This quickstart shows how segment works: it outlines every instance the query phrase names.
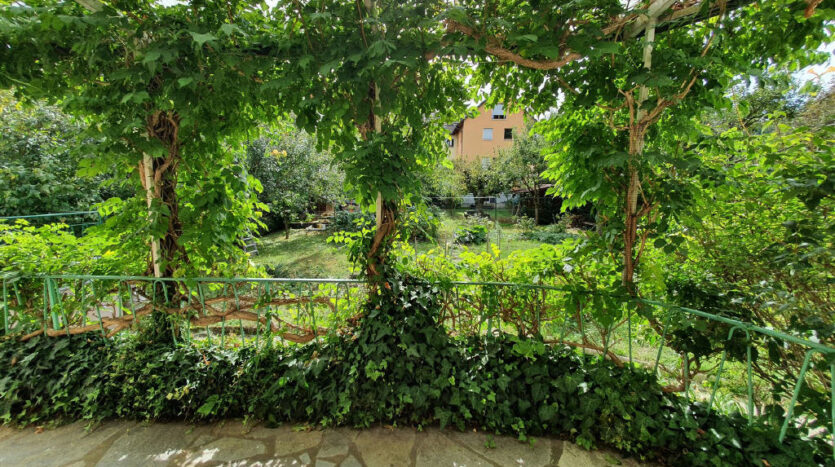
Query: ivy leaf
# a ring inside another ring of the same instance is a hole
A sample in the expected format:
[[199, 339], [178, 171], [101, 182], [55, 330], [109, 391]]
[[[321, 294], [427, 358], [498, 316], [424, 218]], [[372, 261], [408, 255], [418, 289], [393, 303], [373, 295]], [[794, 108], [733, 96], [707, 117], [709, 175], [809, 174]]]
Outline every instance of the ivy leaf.
[[197, 409], [197, 413], [205, 417], [211, 415], [214, 411], [215, 407], [219, 404], [219, 395], [213, 395], [208, 398], [206, 402]]

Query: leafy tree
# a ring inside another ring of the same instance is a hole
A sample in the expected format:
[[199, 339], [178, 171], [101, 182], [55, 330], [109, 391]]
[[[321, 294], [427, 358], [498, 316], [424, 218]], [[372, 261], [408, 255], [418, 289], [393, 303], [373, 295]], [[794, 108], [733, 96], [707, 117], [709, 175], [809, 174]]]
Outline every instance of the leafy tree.
[[270, 212], [267, 216], [268, 227], [273, 228], [278, 221], [282, 221], [287, 236], [289, 236], [289, 222], [310, 212], [314, 208], [316, 203], [338, 203], [344, 199], [343, 183], [344, 175], [332, 162], [330, 153], [316, 150], [314, 137], [288, 124], [284, 124], [274, 129], [267, 130], [265, 135], [247, 144], [246, 153], [248, 173], [260, 181], [263, 188], [257, 199], [268, 207]]
[[445, 206], [454, 206], [457, 198], [465, 194], [467, 194], [459, 173], [451, 161], [445, 159], [434, 166], [432, 170], [421, 174], [421, 194], [423, 197], [433, 199], [433, 202]]
[[717, 133], [731, 128], [736, 128], [749, 133], [761, 133], [768, 128], [772, 132], [776, 126], [771, 123], [778, 121], [784, 121], [795, 118], [804, 106], [808, 98], [799, 85], [788, 71], [771, 72], [743, 81], [728, 91], [731, 100], [730, 108], [724, 107], [720, 109], [707, 109], [704, 116], [700, 118], [703, 124], [708, 125]]
[[543, 182], [542, 173], [548, 168], [542, 153], [547, 144], [543, 136], [527, 131], [515, 131], [512, 146], [502, 151], [492, 167], [505, 189], [521, 188], [530, 193], [533, 201], [535, 222], [539, 225], [541, 199], [539, 187]]
[[796, 126], [805, 126], [816, 129], [835, 125], [835, 85], [832, 85], [821, 93], [814, 99], [806, 103], [792, 123]]
[[285, 1], [270, 9], [235, 1], [224, 4], [208, 4], [196, 0], [187, 4], [166, 5], [120, 1], [108, 5], [83, 1], [90, 11], [76, 3], [46, 2], [37, 6], [17, 5], [3, 10], [1, 84], [24, 83], [27, 95], [64, 96], [63, 108], [92, 117], [103, 156], [90, 169], [99, 171], [109, 160], [128, 172], [138, 167], [137, 176], [144, 181], [151, 215], [152, 248], [159, 241], [161, 275], [172, 276], [179, 264], [189, 264], [180, 238], [183, 227], [176, 187], [179, 173], [215, 170], [223, 164], [223, 140], [240, 135], [258, 119], [272, 120], [278, 108], [293, 110], [298, 126], [317, 134], [321, 145], [329, 145], [345, 167], [349, 187], [364, 205], [378, 204], [378, 228], [367, 255], [372, 276], [383, 259], [395, 229], [399, 200], [416, 192], [418, 180], [415, 174], [434, 164], [445, 152], [442, 123], [460, 114], [467, 90], [459, 78], [462, 68], [435, 58], [444, 47], [442, 26], [436, 19], [446, 5], [439, 1]]
[[36, 101], [28, 105], [18, 101], [7, 91], [0, 91], [0, 132], [4, 135], [0, 140], [0, 216], [9, 216], [91, 210], [94, 204], [101, 201], [97, 181], [76, 177], [80, 155], [74, 149], [80, 145], [77, 135], [82, 131], [83, 125], [64, 114], [58, 108]]
[[[835, 215], [835, 127], [825, 127], [812, 131], [805, 127], [793, 128], [781, 122], [773, 131], [767, 124], [761, 133], [749, 133], [739, 128], [708, 134], [694, 150], [705, 164], [692, 177], [693, 185], [699, 187], [691, 209], [682, 212], [673, 231], [655, 241], [655, 246], [671, 252], [663, 261], [671, 301], [804, 336], [831, 346], [835, 345], [835, 296], [831, 285], [835, 273]], [[773, 340], [756, 341], [758, 351], [754, 357], [754, 371], [771, 386], [776, 400], [789, 398], [806, 354], [798, 347]], [[811, 378], [817, 381], [801, 396], [801, 407], [825, 419], [828, 408], [829, 362], [812, 359]], [[717, 335], [694, 322], [681, 331], [697, 345], [689, 350], [695, 354], [710, 354], [712, 349], [724, 347], [728, 336], [724, 330]], [[744, 346], [739, 344], [735, 358], [744, 359]]]
[[[275, 118], [278, 98], [261, 85], [277, 73], [277, 57], [244, 52], [260, 34], [264, 12], [235, 1], [212, 8], [202, 2], [164, 6], [154, 2], [117, 1], [107, 5], [94, 0], [80, 3], [51, 1], [8, 6], [0, 11], [0, 86], [15, 85], [18, 93], [59, 102], [65, 112], [86, 117], [90, 124], [82, 135], [91, 141], [91, 151], [97, 155], [80, 171], [88, 175], [107, 173], [132, 178], [137, 195], [126, 203], [114, 199], [102, 208], [110, 215], [106, 227], [133, 234], [119, 246], [136, 251], [150, 244], [149, 269], [157, 277], [193, 276], [242, 272], [250, 266], [239, 246], [239, 235], [254, 224], [257, 205], [246, 194], [249, 186], [234, 169], [234, 157], [226, 148], [259, 118]], [[153, 341], [169, 341], [174, 337], [163, 299], [177, 300], [175, 284], [159, 282], [155, 295], [155, 307], [148, 336]], [[260, 99], [269, 92], [269, 104]]]

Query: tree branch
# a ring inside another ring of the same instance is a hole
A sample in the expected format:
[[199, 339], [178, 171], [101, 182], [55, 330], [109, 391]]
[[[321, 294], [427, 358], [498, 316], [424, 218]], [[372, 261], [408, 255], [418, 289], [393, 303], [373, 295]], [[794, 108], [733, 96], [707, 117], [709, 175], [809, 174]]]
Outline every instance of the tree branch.
[[[541, 70], [549, 70], [558, 69], [567, 64], [582, 57], [581, 55], [573, 52], [567, 52], [561, 59], [555, 60], [535, 60], [526, 58], [502, 46], [500, 41], [491, 37], [486, 37], [485, 51], [503, 60], [512, 62], [524, 67]], [[448, 19], [445, 22], [448, 33], [458, 32], [478, 40], [485, 38], [473, 29], [454, 20]]]
[[[632, 13], [628, 13], [612, 20], [609, 26], [602, 29], [603, 35], [601, 39], [609, 38], [614, 41], [637, 38], [643, 34], [648, 15], [662, 15], [666, 10], [675, 9], [671, 13], [658, 17], [656, 28], [658, 32], [688, 25], [723, 14], [728, 11], [753, 3], [753, 0], [720, 0], [709, 3], [706, 14], [701, 15], [705, 0], [685, 7], [686, 3], [676, 5], [676, 0], [658, 0], [649, 7], [647, 15]], [[477, 40], [484, 40], [486, 52], [502, 60], [511, 62], [526, 68], [541, 70], [555, 70], [583, 57], [582, 55], [567, 49], [567, 39], [572, 35], [568, 34], [559, 39], [558, 47], [566, 52], [558, 59], [549, 59], [539, 60], [524, 57], [504, 46], [499, 38], [482, 34], [471, 27], [451, 19], [445, 19], [446, 33], [460, 33]], [[621, 36], [620, 32], [628, 26], [628, 32]], [[813, 11], [812, 4], [817, 0], [808, 0]]]

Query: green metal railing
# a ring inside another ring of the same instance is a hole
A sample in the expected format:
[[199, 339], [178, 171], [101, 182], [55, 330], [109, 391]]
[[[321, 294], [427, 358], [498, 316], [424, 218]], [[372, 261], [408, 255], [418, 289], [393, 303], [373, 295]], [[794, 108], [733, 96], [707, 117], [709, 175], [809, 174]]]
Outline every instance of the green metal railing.
[[75, 212], [51, 213], [43, 214], [12, 216], [0, 217], [0, 221], [6, 221], [12, 223], [17, 220], [25, 220], [34, 225], [39, 225], [47, 223], [63, 223], [67, 225], [68, 230], [77, 236], [81, 236], [87, 228], [95, 225], [99, 225], [104, 221], [98, 211], [77, 211]]
[[[480, 335], [503, 332], [524, 336], [540, 336], [548, 344], [566, 346], [606, 358], [624, 367], [642, 366], [655, 373], [668, 390], [683, 392], [684, 397], [705, 400], [709, 414], [714, 408], [729, 367], [744, 372], [744, 395], [725, 390], [733, 406], [742, 404], [749, 421], [756, 418], [753, 350], [774, 343], [799, 364], [799, 369], [783, 368], [786, 380], [795, 384], [780, 432], [782, 442], [791, 423], [809, 422], [809, 414], [794, 414], [804, 384], [829, 398], [830, 433], [835, 451], [835, 349], [823, 343], [711, 313], [650, 300], [608, 296], [603, 292], [544, 285], [495, 282], [451, 282], [434, 284], [441, 307], [440, 322], [451, 335]], [[246, 343], [264, 345], [317, 342], [324, 336], [336, 334], [359, 316], [369, 290], [364, 281], [348, 279], [202, 278], [152, 278], [137, 276], [107, 276], [63, 275], [25, 277], [6, 274], [2, 279], [2, 332], [28, 338], [41, 334], [60, 336], [96, 331], [106, 336], [141, 325], [138, 319], [161, 306], [174, 320], [174, 338], [183, 343], [204, 342], [222, 345]], [[698, 320], [704, 320], [724, 342], [709, 355], [698, 357], [675, 343], [674, 337]], [[700, 369], [706, 360], [715, 365], [715, 372]], [[696, 376], [703, 377], [702, 387], [693, 382]]]

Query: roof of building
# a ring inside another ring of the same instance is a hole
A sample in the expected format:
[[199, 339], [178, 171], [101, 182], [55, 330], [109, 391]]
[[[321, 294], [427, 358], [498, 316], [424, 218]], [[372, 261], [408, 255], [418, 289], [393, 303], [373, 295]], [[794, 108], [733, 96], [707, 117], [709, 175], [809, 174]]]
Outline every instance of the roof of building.
[[444, 127], [452, 135], [456, 134], [462, 127], [465, 119], [463, 119], [455, 123], [449, 124], [445, 124]]

